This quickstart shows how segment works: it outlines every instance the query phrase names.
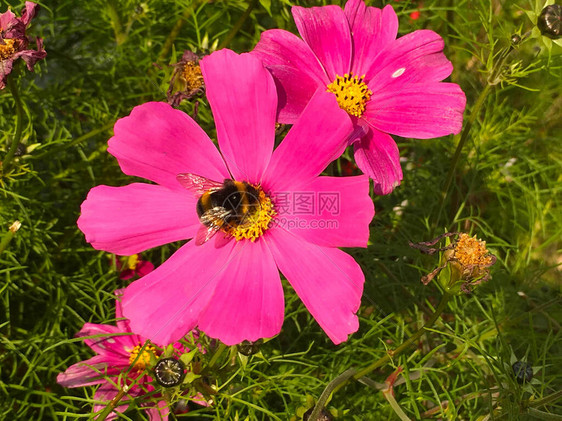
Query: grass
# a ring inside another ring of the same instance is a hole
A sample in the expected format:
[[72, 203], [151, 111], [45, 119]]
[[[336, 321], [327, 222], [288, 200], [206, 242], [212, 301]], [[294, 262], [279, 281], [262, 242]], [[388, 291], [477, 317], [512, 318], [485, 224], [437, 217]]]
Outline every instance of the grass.
[[[285, 322], [281, 334], [261, 346], [259, 353], [245, 358], [235, 347], [218, 356], [207, 381], [219, 389], [210, 408], [196, 407], [176, 418], [235, 420], [299, 420], [330, 381], [349, 368], [364, 368], [412, 335], [425, 321], [442, 294], [436, 285], [423, 286], [419, 279], [438, 264], [436, 256], [425, 256], [408, 246], [408, 241], [425, 241], [446, 230], [470, 231], [483, 239], [498, 258], [490, 280], [471, 295], [455, 297], [433, 328], [413, 347], [359, 382], [350, 382], [332, 396], [327, 408], [340, 420], [395, 420], [401, 410], [409, 419], [521, 420], [526, 419], [562, 419], [562, 398], [540, 401], [562, 389], [562, 278], [560, 273], [562, 125], [562, 60], [558, 46], [549, 54], [537, 39], [528, 39], [511, 51], [504, 67], [498, 64], [514, 33], [525, 34], [533, 25], [523, 12], [535, 6], [529, 2], [427, 0], [420, 4], [408, 0], [397, 2], [371, 1], [374, 6], [391, 3], [400, 16], [400, 34], [427, 27], [444, 36], [447, 55], [455, 67], [451, 80], [461, 85], [468, 98], [467, 117], [474, 113], [474, 122], [463, 147], [447, 193], [443, 194], [459, 137], [425, 140], [397, 139], [403, 159], [404, 181], [390, 196], [373, 197], [377, 213], [372, 223], [369, 248], [348, 250], [362, 266], [366, 276], [359, 331], [339, 347], [332, 344], [285, 282]], [[0, 177], [0, 236], [18, 219], [22, 224], [0, 256], [0, 419], [66, 420], [91, 418], [94, 387], [67, 390], [56, 384], [56, 376], [70, 365], [93, 355], [74, 335], [85, 322], [114, 323], [113, 289], [125, 287], [107, 253], [92, 250], [75, 224], [81, 204], [90, 188], [98, 184], [121, 185], [131, 182], [105, 150], [114, 123], [134, 106], [150, 100], [164, 101], [173, 67], [185, 48], [205, 53], [222, 45], [240, 52], [252, 49], [263, 30], [276, 27], [296, 31], [290, 13], [291, 4], [320, 5], [321, 1], [262, 0], [258, 1], [93, 1], [46, 0], [30, 31], [44, 39], [48, 56], [31, 75], [18, 65], [15, 79], [24, 105], [22, 139], [12, 170]], [[0, 158], [5, 156], [16, 127], [15, 102], [7, 88], [0, 92]], [[533, 383], [517, 384], [511, 366], [515, 359], [529, 362], [535, 370]], [[202, 97], [196, 119], [212, 138], [215, 134], [210, 108]], [[158, 266], [179, 246], [174, 244], [144, 252], [143, 257]], [[384, 397], [385, 379], [400, 367], [402, 371], [394, 387], [394, 403]], [[147, 414], [132, 405], [122, 419], [145, 419]], [[473, 106], [489, 81], [494, 83], [477, 111]], [[337, 174], [343, 160], [352, 156], [349, 152], [327, 170]], [[213, 351], [197, 357], [203, 367], [211, 362]], [[182, 102], [181, 109], [193, 115], [195, 102]], [[24, 2], [9, 0], [14, 11], [19, 12]], [[420, 9], [420, 19], [412, 20], [409, 13]]]

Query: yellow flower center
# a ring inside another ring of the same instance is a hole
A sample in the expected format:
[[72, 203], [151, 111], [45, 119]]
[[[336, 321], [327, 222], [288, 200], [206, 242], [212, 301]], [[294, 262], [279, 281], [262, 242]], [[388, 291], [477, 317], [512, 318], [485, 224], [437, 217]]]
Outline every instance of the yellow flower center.
[[15, 40], [13, 39], [4, 39], [4, 41], [3, 45], [0, 41], [0, 60], [8, 59], [10, 57], [15, 53], [15, 46], [14, 48]]
[[193, 62], [188, 62], [184, 65], [182, 70], [180, 74], [180, 78], [186, 84], [185, 90], [189, 92], [195, 91], [203, 86], [204, 82], [201, 69], [199, 65], [192, 61]]
[[127, 269], [134, 270], [132, 271], [136, 270], [137, 266], [139, 262], [139, 258], [138, 254], [135, 254], [127, 257], [126, 265]]
[[371, 99], [372, 92], [364, 81], [363, 82], [365, 75], [359, 77], [350, 73], [347, 73], [342, 76], [336, 76], [336, 78], [332, 83], [327, 86], [327, 91], [335, 94], [339, 106], [349, 114], [360, 118], [365, 111], [367, 102]]
[[227, 233], [231, 235], [237, 240], [247, 239], [253, 242], [262, 235], [267, 230], [272, 219], [276, 214], [276, 213], [271, 200], [258, 186], [254, 186], [258, 192], [258, 204], [252, 207], [253, 209], [244, 216], [243, 221], [239, 224], [226, 224], [222, 229]]
[[461, 233], [455, 248], [454, 258], [464, 267], [469, 266], [490, 266], [492, 262], [492, 258], [487, 250], [485, 241], [478, 240], [476, 236], [472, 237], [465, 233]]
[[[152, 357], [156, 357], [156, 350], [153, 346], [149, 345], [144, 346], [140, 345], [136, 345], [130, 353], [129, 360], [130, 364], [134, 364], [134, 368], [140, 371], [145, 369], [150, 363]], [[142, 354], [140, 353], [142, 349]]]

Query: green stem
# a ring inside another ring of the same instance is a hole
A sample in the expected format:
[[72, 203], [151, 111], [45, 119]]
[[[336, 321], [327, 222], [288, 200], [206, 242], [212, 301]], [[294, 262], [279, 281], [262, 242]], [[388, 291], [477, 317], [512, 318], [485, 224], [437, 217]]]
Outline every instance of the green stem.
[[437, 216], [435, 225], [432, 234], [439, 223], [446, 199], [447, 199], [450, 187], [454, 178], [456, 168], [460, 159], [462, 150], [469, 136], [470, 131], [476, 119], [477, 118], [484, 103], [493, 86], [489, 84], [487, 84], [480, 94], [472, 110], [468, 121], [463, 128], [459, 142], [455, 151], [449, 171], [447, 175], [445, 187], [439, 203], [439, 210]]
[[107, 7], [108, 13], [110, 17], [112, 27], [113, 27], [115, 38], [117, 45], [120, 45], [124, 43], [127, 37], [127, 35], [123, 32], [121, 20], [117, 9], [115, 0], [107, 1]]
[[220, 343], [217, 350], [216, 351], [210, 361], [208, 365], [208, 368], [212, 368], [216, 363], [218, 359], [225, 350], [227, 347], [225, 344], [221, 343]]
[[236, 22], [225, 38], [216, 49], [219, 50], [227, 47], [238, 32], [241, 28], [246, 19], [248, 18], [251, 12], [256, 5], [259, 0], [252, 0], [248, 6], [244, 13]]
[[2, 164], [3, 173], [7, 174], [11, 168], [12, 160], [19, 145], [21, 138], [23, 127], [23, 112], [24, 114], [23, 105], [18, 90], [16, 83], [12, 77], [7, 77], [7, 84], [10, 90], [15, 103], [16, 111], [16, 128], [15, 133], [10, 146]]
[[191, 14], [197, 5], [197, 1], [196, 3], [190, 5], [186, 8], [181, 16], [176, 22], [166, 40], [158, 57], [157, 61], [160, 62], [164, 60], [168, 54], [171, 48], [181, 29], [184, 25]]
[[120, 389], [117, 394], [95, 420], [96, 421], [104, 421], [110, 414], [118, 405], [118, 404], [128, 391], [129, 389], [127, 385], [125, 385]]
[[113, 121], [106, 124], [99, 128], [93, 130], [71, 141], [64, 144], [60, 147], [55, 149], [48, 150], [40, 154], [31, 156], [34, 159], [41, 159], [47, 156], [52, 154], [56, 154], [65, 150], [73, 146], [77, 145], [94, 136], [100, 133], [102, 133], [110, 129], [114, 126], [115, 122]]
[[527, 412], [530, 415], [537, 419], [545, 421], [562, 421], [562, 416], [560, 415], [548, 413], [533, 408], [529, 408]]
[[333, 380], [328, 384], [318, 400], [308, 421], [317, 421], [321, 411], [325, 406], [330, 395], [336, 392], [348, 382], [352, 378], [356, 380], [366, 375], [389, 362], [392, 358], [400, 354], [407, 349], [419, 339], [436, 321], [447, 306], [448, 302], [453, 295], [445, 292], [438, 306], [434, 312], [421, 328], [394, 350], [387, 351], [385, 355], [365, 368], [359, 371], [352, 369], [348, 369]]
[[562, 398], [562, 390], [559, 391], [551, 394], [543, 398], [531, 401], [528, 401], [527, 408], [544, 406], [561, 398]]

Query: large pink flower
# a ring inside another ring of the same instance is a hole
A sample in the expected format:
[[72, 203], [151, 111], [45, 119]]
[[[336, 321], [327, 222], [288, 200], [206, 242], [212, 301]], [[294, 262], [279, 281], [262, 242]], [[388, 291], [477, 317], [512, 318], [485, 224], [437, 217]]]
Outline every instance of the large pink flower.
[[[94, 412], [102, 411], [117, 394], [123, 381], [120, 377], [127, 373], [125, 381], [130, 388], [126, 395], [133, 397], [139, 397], [155, 389], [150, 383], [152, 379], [146, 374], [145, 368], [150, 360], [150, 354], [157, 355], [153, 346], [142, 346], [146, 341], [145, 337], [133, 334], [128, 321], [123, 318], [121, 301], [116, 299], [116, 326], [101, 324], [86, 323], [76, 336], [81, 337], [96, 337], [83, 340], [97, 355], [87, 360], [72, 365], [63, 373], [57, 375], [57, 382], [64, 387], [81, 387], [100, 384], [94, 396]], [[154, 407], [146, 407], [147, 411], [151, 420], [167, 420], [169, 411], [167, 403], [163, 400]], [[125, 396], [115, 410], [122, 413], [129, 407]], [[106, 419], [114, 419], [118, 415], [113, 411]], [[116, 295], [121, 295], [123, 291], [117, 290]]]
[[22, 18], [18, 18], [9, 10], [4, 13], [0, 14], [0, 90], [5, 87], [7, 75], [11, 72], [14, 60], [20, 57], [25, 61], [29, 70], [32, 72], [35, 62], [47, 56], [43, 48], [43, 44], [40, 38], [36, 38], [37, 50], [27, 49], [29, 43], [29, 39], [26, 35], [26, 29], [36, 12], [37, 4], [27, 1], [21, 17]]
[[115, 156], [125, 174], [147, 178], [157, 184], [134, 183], [124, 187], [99, 186], [92, 189], [83, 205], [78, 225], [95, 248], [127, 256], [161, 244], [195, 237], [202, 226], [196, 211], [197, 196], [181, 185], [177, 178], [179, 174], [193, 174], [220, 183], [227, 179], [251, 183], [260, 193], [260, 229], [227, 238], [221, 233], [205, 243], [190, 241], [153, 272], [134, 282], [126, 289], [123, 302], [125, 315], [130, 319], [132, 328], [158, 344], [164, 345], [180, 338], [196, 326], [209, 335], [229, 345], [279, 334], [283, 320], [284, 296], [278, 269], [283, 273], [320, 325], [336, 344], [358, 329], [357, 315], [365, 276], [353, 258], [336, 247], [366, 247], [374, 208], [369, 195], [369, 177], [319, 177], [320, 172], [345, 146], [341, 141], [353, 131], [352, 122], [344, 119], [333, 95], [323, 92], [311, 101], [279, 147], [274, 149], [277, 96], [273, 78], [258, 59], [249, 54], [238, 55], [228, 50], [221, 50], [203, 59], [201, 64], [209, 101], [214, 115], [220, 152], [209, 138], [188, 115], [163, 103], [149, 103], [136, 107], [129, 116], [117, 121], [108, 151]]
[[259, 57], [274, 76], [279, 93], [279, 122], [294, 123], [318, 90], [332, 92], [358, 128], [349, 141], [354, 141], [355, 157], [358, 166], [374, 180], [377, 194], [388, 194], [402, 179], [397, 145], [389, 134], [424, 139], [460, 132], [466, 99], [459, 85], [440, 82], [451, 74], [452, 66], [442, 52], [444, 44], [442, 38], [432, 30], [418, 30], [397, 39], [398, 19], [390, 4], [383, 9], [365, 6], [363, 0], [348, 0], [343, 11], [339, 6], [305, 8], [293, 6], [292, 11], [301, 39], [289, 32], [275, 29], [263, 32], [260, 40], [252, 53]]

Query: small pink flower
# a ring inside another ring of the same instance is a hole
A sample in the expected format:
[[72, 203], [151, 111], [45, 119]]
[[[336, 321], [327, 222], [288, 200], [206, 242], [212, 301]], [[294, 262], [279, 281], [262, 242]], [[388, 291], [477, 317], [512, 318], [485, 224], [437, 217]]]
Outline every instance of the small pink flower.
[[154, 270], [154, 265], [149, 261], [143, 260], [140, 255], [134, 253], [133, 255], [115, 259], [115, 263], [116, 267], [119, 272], [119, 278], [122, 280], [126, 280], [131, 279], [135, 277], [141, 277], [146, 275]]
[[376, 194], [389, 194], [402, 180], [398, 147], [390, 135], [426, 139], [460, 132], [466, 99], [458, 84], [440, 82], [452, 73], [452, 65], [442, 52], [444, 43], [441, 37], [431, 30], [418, 30], [397, 39], [398, 19], [391, 5], [381, 9], [366, 6], [362, 0], [348, 0], [344, 10], [334, 5], [309, 8], [293, 6], [292, 11], [301, 39], [288, 31], [275, 29], [263, 32], [260, 40], [252, 53], [259, 57], [274, 76], [279, 94], [279, 109], [278, 120], [282, 123], [294, 123], [314, 95], [327, 90], [337, 97], [340, 106], [357, 127], [349, 141], [354, 142], [355, 158], [359, 167], [374, 180]]
[[36, 12], [37, 4], [27, 1], [21, 17], [22, 18], [18, 18], [9, 10], [4, 13], [0, 14], [0, 89], [5, 88], [7, 75], [11, 72], [14, 61], [20, 57], [25, 61], [29, 70], [33, 71], [34, 64], [39, 60], [46, 57], [46, 53], [43, 48], [43, 43], [40, 38], [36, 38], [37, 50], [27, 49], [30, 40], [26, 35], [26, 29]]
[[[107, 151], [117, 158], [122, 170], [129, 175], [147, 178], [157, 184], [134, 183], [123, 187], [98, 186], [92, 189], [83, 205], [78, 225], [94, 248], [128, 256], [165, 243], [196, 237], [203, 227], [197, 212], [198, 196], [179, 183], [177, 175], [193, 174], [220, 184], [226, 179], [249, 183], [259, 192], [260, 208], [248, 230], [235, 230], [228, 239], [220, 232], [208, 242], [190, 241], [154, 271], [131, 284], [125, 291], [123, 302], [124, 311], [133, 329], [158, 344], [165, 345], [179, 339], [196, 326], [208, 335], [230, 345], [277, 335], [283, 322], [284, 298], [279, 272], [283, 273], [311, 313], [334, 343], [340, 343], [359, 327], [357, 315], [365, 277], [355, 260], [336, 247], [366, 247], [374, 208], [370, 198], [368, 177], [319, 177], [320, 172], [346, 147], [340, 140], [347, 138], [354, 128], [331, 93], [322, 92], [314, 98], [280, 145], [274, 150], [277, 95], [273, 79], [257, 58], [249, 54], [238, 55], [229, 50], [222, 50], [205, 57], [200, 63], [216, 124], [219, 152], [211, 140], [188, 115], [163, 103], [147, 103], [133, 109], [131, 115], [118, 121]], [[313, 213], [295, 212], [308, 204], [316, 203]], [[320, 200], [332, 197], [331, 207]]]
[[[122, 387], [124, 381], [130, 388], [126, 394], [131, 397], [138, 397], [154, 390], [151, 377], [146, 374], [145, 368], [149, 363], [152, 356], [157, 358], [158, 352], [153, 346], [146, 346], [142, 349], [147, 338], [132, 333], [128, 320], [123, 319], [121, 300], [116, 299], [116, 326], [100, 324], [86, 323], [76, 336], [98, 336], [83, 340], [97, 355], [87, 360], [72, 365], [63, 373], [57, 375], [57, 382], [64, 387], [80, 387], [101, 384], [94, 396], [94, 412], [96, 413], [104, 409], [119, 391], [118, 385]], [[151, 420], [167, 420], [169, 410], [166, 402], [162, 400], [155, 407], [145, 408]], [[126, 396], [114, 410], [124, 412], [128, 407]], [[118, 415], [113, 411], [107, 419], [114, 419]], [[122, 289], [114, 292], [118, 297], [122, 295]], [[121, 380], [121, 385], [119, 377], [127, 373]]]

